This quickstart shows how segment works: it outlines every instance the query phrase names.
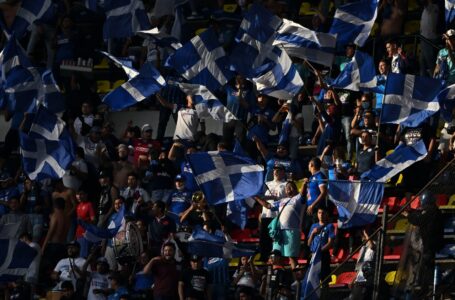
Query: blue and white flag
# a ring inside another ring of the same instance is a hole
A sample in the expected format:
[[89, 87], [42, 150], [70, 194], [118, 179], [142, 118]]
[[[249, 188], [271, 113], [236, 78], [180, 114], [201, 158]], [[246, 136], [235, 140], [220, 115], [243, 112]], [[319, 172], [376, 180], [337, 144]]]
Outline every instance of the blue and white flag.
[[158, 46], [161, 47], [166, 48], [170, 48], [174, 50], [176, 50], [182, 47], [182, 45], [177, 38], [174, 37], [165, 33], [166, 32], [160, 32], [158, 28], [152, 28], [154, 29], [138, 31], [137, 33], [142, 36], [144, 37], [153, 39]]
[[260, 71], [262, 73], [256, 75], [253, 80], [259, 93], [268, 95], [280, 99], [291, 99], [300, 91], [304, 84], [297, 70], [289, 57], [285, 51], [275, 46], [269, 54], [270, 63]]
[[374, 62], [371, 56], [367, 54], [357, 50], [351, 61], [347, 64], [343, 70], [334, 81], [331, 82], [330, 87], [338, 88], [355, 91], [366, 90], [374, 88], [377, 86], [377, 78], [375, 73], [375, 69]]
[[359, 46], [363, 46], [365, 43], [372, 29], [377, 16], [378, 2], [377, 0], [365, 0], [346, 4], [341, 6], [336, 10], [330, 31], [329, 33], [337, 35], [337, 45], [343, 46], [349, 43], [354, 43]]
[[1, 69], [2, 81], [4, 82], [10, 71], [14, 70], [16, 67], [27, 68], [32, 67], [32, 65], [26, 54], [24, 50], [18, 42], [13, 34], [8, 40], [5, 47], [2, 51], [1, 60]]
[[452, 112], [455, 107], [455, 84], [452, 84], [440, 92], [437, 96], [441, 111], [441, 114], [445, 121], [449, 122], [453, 120]]
[[336, 205], [338, 213], [338, 224], [340, 228], [346, 228], [370, 224], [375, 221], [378, 213], [380, 204], [382, 200], [384, 191], [384, 186], [382, 182], [356, 181], [357, 182], [347, 181], [340, 181], [337, 180], [329, 182], [328, 191], [329, 199]]
[[455, 0], [445, 0], [445, 17], [446, 25], [449, 25], [454, 20], [455, 16]]
[[218, 257], [229, 258], [245, 256], [253, 256], [255, 253], [255, 251], [250, 249], [242, 248], [237, 245], [230, 240], [226, 239], [225, 235], [221, 231], [217, 230], [214, 234], [212, 234], [206, 231], [199, 226], [196, 226], [193, 231], [187, 242], [188, 248], [188, 252], [191, 254], [207, 257]]
[[283, 18], [283, 23], [280, 27], [273, 43], [275, 45], [285, 50], [290, 57], [298, 57], [312, 62], [331, 67], [334, 60], [336, 43], [336, 36], [328, 33], [316, 32], [306, 28], [299, 24]]
[[51, 0], [23, 0], [17, 12], [13, 22], [11, 28], [7, 29], [7, 33], [14, 33], [20, 39], [30, 28], [33, 23], [38, 20], [43, 19], [48, 19], [52, 18], [55, 12], [54, 6]]
[[234, 114], [227, 109], [216, 96], [213, 95], [206, 87], [202, 85], [194, 84], [178, 83], [178, 84], [182, 91], [189, 95], [193, 96], [193, 100], [195, 107], [197, 113], [200, 118], [206, 118], [210, 116], [215, 120], [226, 122], [237, 119]]
[[114, 64], [118, 67], [122, 68], [128, 77], [130, 79], [131, 79], [137, 76], [139, 73], [137, 70], [131, 67], [124, 61], [120, 58], [115, 57], [107, 52], [103, 51], [99, 51], [99, 52], [107, 57], [114, 62]]
[[440, 107], [437, 96], [443, 87], [441, 80], [425, 77], [392, 73], [389, 73], [386, 84], [380, 123], [389, 123], [400, 124], [409, 127], [416, 127], [426, 119], [432, 115], [439, 111]]
[[88, 10], [97, 11], [97, 7], [98, 1], [96, 0], [85, 0], [84, 2], [85, 6]]
[[245, 199], [260, 193], [263, 185], [263, 167], [259, 165], [254, 164], [250, 158], [240, 156], [230, 152], [225, 151], [223, 152], [213, 151], [211, 152], [202, 152], [191, 154], [187, 156], [197, 183], [204, 194], [208, 204], [215, 205], [237, 200]]
[[113, 38], [123, 38], [133, 36], [137, 31], [150, 29], [151, 25], [146, 12], [142, 0], [105, 0], [104, 5], [106, 16], [106, 18], [103, 29], [103, 35], [104, 39]]
[[407, 168], [413, 164], [423, 159], [427, 156], [427, 150], [424, 141], [420, 140], [412, 145], [407, 146], [403, 144], [398, 145], [392, 153], [379, 161], [376, 164], [373, 168], [368, 171], [364, 172], [361, 177], [365, 180], [370, 180], [378, 182], [385, 182], [390, 179], [394, 176]]
[[180, 48], [166, 60], [166, 65], [173, 68], [186, 79], [191, 83], [203, 85], [212, 91], [216, 91], [226, 84], [234, 75], [229, 69], [228, 59], [224, 50], [219, 42], [216, 34], [213, 29], [208, 29], [199, 35], [194, 37]]
[[24, 171], [30, 179], [39, 181], [46, 178], [57, 179], [61, 178], [70, 167], [74, 159], [74, 147], [73, 142], [70, 137], [59, 136], [61, 137], [58, 141], [50, 141], [43, 138], [32, 138], [21, 132], [20, 133], [20, 144], [23, 167]]
[[109, 239], [115, 237], [117, 233], [125, 228], [126, 221], [125, 220], [125, 205], [121, 205], [119, 212], [117, 212], [115, 216], [108, 225], [107, 228], [102, 228], [95, 225], [87, 223], [81, 220], [78, 220], [78, 223], [86, 230], [83, 235], [86, 240], [93, 243], [96, 243], [104, 239]]
[[301, 283], [301, 292], [300, 299], [313, 300], [320, 300], [321, 289], [319, 288], [321, 277], [321, 244], [319, 243], [315, 252], [312, 257], [310, 261], [309, 267], [306, 273], [304, 278]]
[[37, 250], [31, 247], [25, 243], [19, 240], [11, 239], [0, 239], [0, 247], [1, 251], [0, 260], [0, 282], [14, 282], [19, 279], [23, 279], [24, 275], [26, 275], [29, 270], [29, 268], [35, 258], [38, 254]]
[[48, 109], [43, 106], [40, 106], [32, 122], [29, 133], [29, 137], [36, 138], [44, 138], [50, 141], [58, 141], [61, 139], [62, 135], [66, 138], [70, 138], [68, 130], [65, 127], [66, 125], [64, 121], [55, 114], [50, 112]]
[[158, 92], [160, 89], [166, 85], [165, 79], [161, 75], [152, 65], [151, 63], [145, 63], [141, 68], [137, 75], [107, 94], [102, 101], [114, 110], [120, 110], [135, 104]]
[[231, 66], [233, 69], [247, 78], [252, 78], [258, 75], [257, 69], [261, 68], [269, 62], [268, 58], [271, 52], [274, 48], [273, 44], [276, 35], [276, 31], [282, 23], [281, 19], [259, 4], [253, 4], [244, 17], [241, 23], [239, 30], [235, 39], [237, 43], [230, 56]]
[[289, 110], [285, 119], [282, 124], [282, 127], [279, 137], [278, 145], [279, 144], [287, 143], [289, 139], [289, 136], [292, 125], [291, 123], [292, 121], [292, 114]]
[[233, 223], [237, 225], [242, 229], [244, 229], [247, 223], [248, 216], [248, 212], [249, 208], [252, 208], [256, 202], [255, 201], [255, 200], [251, 198], [248, 198], [244, 200], [239, 200], [228, 202], [226, 213], [226, 217]]

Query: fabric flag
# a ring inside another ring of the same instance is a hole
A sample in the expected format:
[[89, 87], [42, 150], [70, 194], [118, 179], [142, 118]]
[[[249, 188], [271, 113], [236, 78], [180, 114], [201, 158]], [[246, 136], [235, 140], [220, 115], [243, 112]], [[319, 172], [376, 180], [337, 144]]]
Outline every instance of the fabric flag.
[[66, 125], [64, 121], [56, 115], [52, 113], [46, 108], [44, 106], [40, 106], [35, 116], [29, 131], [29, 137], [36, 138], [44, 138], [50, 141], [59, 141], [62, 135], [68, 135], [69, 139], [69, 133], [65, 127]]
[[174, 37], [165, 33], [166, 32], [160, 32], [158, 28], [152, 28], [154, 29], [138, 31], [137, 33], [142, 36], [144, 37], [153, 39], [158, 46], [161, 47], [166, 48], [170, 48], [174, 50], [176, 50], [182, 47], [182, 45], [177, 38]]
[[423, 159], [427, 156], [427, 150], [424, 141], [420, 140], [412, 145], [406, 146], [405, 144], [401, 144], [395, 148], [395, 150], [389, 155], [377, 162], [375, 166], [371, 169], [363, 173], [361, 177], [365, 180], [370, 180], [378, 182], [385, 182], [390, 179], [394, 176], [407, 168], [413, 164]]
[[219, 89], [223, 86], [233, 77], [233, 73], [228, 68], [228, 59], [223, 48], [219, 42], [216, 34], [213, 29], [208, 29], [199, 35], [194, 37], [180, 48], [166, 60], [166, 65], [173, 68], [186, 79], [195, 84], [200, 84], [205, 86], [210, 90], [215, 91]]
[[321, 269], [321, 246], [320, 242], [317, 248], [311, 259], [309, 267], [306, 273], [304, 278], [301, 283], [301, 294], [300, 299], [313, 300], [319, 300], [320, 298], [321, 291], [319, 287], [321, 278], [320, 279]]
[[377, 16], [378, 2], [377, 0], [363, 0], [365, 1], [360, 1], [343, 5], [338, 8], [335, 13], [331, 28], [329, 33], [337, 35], [337, 45], [343, 46], [352, 42], [359, 46], [363, 46], [365, 43], [372, 29]]
[[14, 282], [19, 279], [23, 279], [24, 275], [27, 274], [29, 268], [35, 258], [38, 254], [37, 250], [36, 250], [25, 243], [21, 241], [13, 239], [0, 239], [0, 249], [3, 249], [0, 252], [0, 282]]
[[445, 17], [446, 25], [450, 25], [454, 19], [455, 17], [455, 8], [454, 10], [455, 4], [455, 0], [445, 0]]
[[115, 57], [104, 51], [99, 51], [99, 52], [107, 57], [114, 62], [114, 64], [118, 67], [122, 68], [130, 80], [131, 79], [135, 77], [139, 74], [139, 72], [133, 68], [129, 66], [123, 61], [119, 58]]
[[260, 193], [263, 183], [263, 167], [259, 165], [254, 164], [250, 158], [244, 157], [227, 151], [223, 152], [214, 151], [210, 152], [200, 152], [189, 155], [188, 159], [197, 183], [203, 192], [207, 201], [210, 205], [214, 205], [236, 200], [245, 199]]
[[282, 127], [279, 137], [278, 145], [279, 144], [287, 143], [289, 139], [289, 136], [292, 125], [291, 123], [292, 119], [292, 114], [289, 110], [285, 119], [282, 124]]
[[259, 76], [254, 77], [253, 80], [259, 93], [265, 94], [280, 99], [292, 99], [300, 91], [304, 84], [297, 70], [289, 57], [285, 51], [275, 47], [269, 54], [269, 58], [271, 61], [266, 68], [259, 72], [263, 74], [256, 74]]
[[199, 226], [198, 226], [193, 229], [193, 231], [188, 241], [188, 253], [208, 257], [218, 257], [229, 258], [245, 256], [250, 256], [254, 255], [255, 251], [254, 250], [242, 248], [235, 244], [231, 240], [227, 240], [223, 233], [218, 230], [213, 234], [210, 233], [204, 230]]
[[294, 57], [298, 57], [312, 62], [331, 67], [334, 60], [336, 43], [336, 36], [326, 33], [316, 32], [306, 28], [299, 24], [283, 18], [283, 23], [280, 27], [273, 43], [286, 51], [289, 56]]
[[70, 167], [74, 159], [74, 147], [73, 142], [69, 136], [64, 138], [62, 135], [58, 141], [51, 141], [44, 139], [30, 137], [20, 131], [20, 144], [23, 167], [25, 172], [31, 180], [37, 180], [39, 181], [46, 178], [57, 179], [61, 178]]
[[410, 127], [416, 127], [427, 118], [439, 111], [440, 107], [437, 96], [441, 90], [442, 86], [442, 81], [437, 79], [403, 74], [389, 73], [386, 84], [380, 123], [392, 123]]
[[97, 11], [97, 0], [85, 0], [84, 2], [85, 6], [88, 10]]
[[23, 0], [18, 10], [11, 26], [12, 27], [8, 29], [4, 28], [9, 33], [14, 33], [16, 37], [21, 38], [30, 28], [33, 23], [38, 20], [43, 19], [48, 19], [52, 18], [55, 13], [54, 5], [53, 5], [51, 0]]
[[137, 31], [150, 29], [151, 25], [146, 12], [142, 0], [105, 0], [104, 5], [106, 16], [106, 18], [103, 29], [103, 35], [104, 39], [115, 38], [123, 38], [133, 36]]
[[338, 222], [339, 228], [346, 228], [370, 224], [375, 221], [384, 192], [384, 185], [380, 182], [358, 181], [354, 182], [350, 181], [342, 181], [337, 180], [333, 181], [330, 181], [328, 188], [329, 199], [336, 205], [338, 213]]
[[281, 19], [273, 14], [262, 6], [258, 4], [253, 4], [244, 17], [241, 23], [239, 30], [235, 39], [237, 43], [234, 48], [230, 57], [231, 67], [233, 69], [247, 78], [252, 78], [258, 75], [257, 69], [262, 67], [268, 63], [268, 57], [274, 48], [273, 43], [275, 39], [276, 31], [282, 23]]
[[442, 117], [448, 122], [451, 122], [453, 118], [452, 113], [452, 112], [455, 107], [455, 84], [452, 84], [440, 92], [437, 97], [440, 106], [441, 112]]
[[347, 64], [343, 70], [334, 81], [330, 84], [332, 87], [355, 91], [366, 90], [370, 88], [375, 88], [377, 85], [377, 78], [375, 73], [375, 69], [374, 62], [371, 56], [367, 54], [357, 50], [354, 56], [351, 61]]
[[112, 219], [107, 228], [101, 228], [96, 225], [87, 223], [81, 220], [78, 220], [78, 223], [86, 230], [83, 236], [88, 242], [96, 243], [104, 239], [109, 239], [115, 237], [118, 232], [125, 228], [126, 221], [125, 220], [125, 205], [122, 205], [114, 218]]
[[205, 118], [209, 116], [216, 120], [226, 122], [237, 119], [234, 114], [229, 111], [210, 91], [206, 87], [202, 85], [194, 84], [178, 83], [178, 84], [182, 91], [188, 95], [192, 95], [195, 107], [197, 113], [200, 118]]
[[102, 101], [108, 105], [114, 110], [120, 110], [135, 104], [158, 92], [158, 91], [167, 84], [164, 79], [158, 71], [153, 67], [151, 63], [145, 63], [141, 68], [137, 76], [132, 78], [106, 95]]

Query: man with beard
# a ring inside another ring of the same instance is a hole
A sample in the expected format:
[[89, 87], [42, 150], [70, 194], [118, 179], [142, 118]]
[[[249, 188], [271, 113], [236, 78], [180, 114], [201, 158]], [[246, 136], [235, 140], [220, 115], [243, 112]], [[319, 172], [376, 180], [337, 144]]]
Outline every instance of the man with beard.
[[202, 268], [202, 258], [196, 255], [192, 255], [190, 259], [190, 268], [183, 271], [180, 277], [178, 285], [179, 299], [182, 300], [191, 299], [200, 300], [209, 299], [208, 288], [210, 282], [209, 279], [209, 275], [208, 271]]
[[175, 252], [175, 244], [168, 242], [163, 245], [162, 256], [158, 256], [151, 259], [147, 265], [143, 269], [144, 274], [152, 274], [155, 280], [153, 292], [154, 300], [163, 300], [178, 299], [178, 288], [179, 272], [177, 269], [177, 264], [174, 258]]
[[136, 172], [136, 168], [133, 163], [128, 160], [129, 154], [129, 150], [126, 144], [121, 144], [117, 146], [118, 160], [112, 163], [113, 177], [113, 184], [121, 190], [127, 187], [127, 183], [128, 175], [133, 172]]
[[112, 213], [114, 209], [113, 204], [113, 200], [119, 196], [119, 192], [118, 188], [111, 184], [111, 179], [110, 174], [106, 171], [100, 171], [99, 176], [99, 183], [101, 188], [99, 201], [98, 206], [97, 214], [98, 222], [97, 226], [102, 227], [106, 225], [107, 220]]

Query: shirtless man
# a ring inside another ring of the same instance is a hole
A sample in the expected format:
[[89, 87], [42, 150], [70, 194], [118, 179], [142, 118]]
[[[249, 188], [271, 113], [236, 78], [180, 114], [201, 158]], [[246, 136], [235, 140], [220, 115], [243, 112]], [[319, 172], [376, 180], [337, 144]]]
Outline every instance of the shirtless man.
[[127, 187], [127, 183], [128, 175], [129, 174], [136, 171], [136, 168], [133, 163], [128, 160], [129, 155], [129, 151], [128, 147], [124, 144], [117, 145], [118, 160], [113, 162], [112, 161], [113, 179], [113, 184], [121, 190]]
[[[75, 212], [77, 204], [75, 192], [71, 189], [64, 186], [62, 180], [58, 180], [55, 184], [54, 188], [54, 192], [52, 194], [52, 200], [56, 200], [58, 198], [63, 198], [65, 202], [64, 209], [64, 214], [66, 219], [70, 221], [69, 224], [72, 225], [71, 221], [76, 218]], [[71, 226], [73, 227], [69, 226], [67, 239], [65, 243], [74, 239], [75, 230], [75, 226]]]
[[65, 212], [65, 199], [61, 197], [53, 199], [53, 212], [50, 216], [49, 227], [47, 234], [42, 247], [43, 251], [42, 270], [46, 271], [50, 268], [54, 267], [60, 259], [64, 258], [66, 254], [66, 249], [67, 237], [71, 222], [70, 218], [68, 218]]

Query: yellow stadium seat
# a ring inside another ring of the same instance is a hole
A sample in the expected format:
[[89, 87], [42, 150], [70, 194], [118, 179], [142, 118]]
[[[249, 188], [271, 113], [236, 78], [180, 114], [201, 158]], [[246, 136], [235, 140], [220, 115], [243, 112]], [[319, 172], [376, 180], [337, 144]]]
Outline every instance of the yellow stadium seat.
[[240, 260], [237, 256], [237, 258], [231, 258], [229, 262], [229, 267], [237, 267], [239, 263]]
[[99, 64], [95, 65], [94, 68], [95, 69], [108, 69], [109, 67], [109, 61], [108, 59], [103, 57]]
[[404, 219], [399, 219], [396, 223], [394, 229], [394, 231], [399, 232], [404, 232], [408, 229], [409, 223], [408, 219], [406, 218], [402, 218]]
[[238, 5], [236, 4], [224, 4], [223, 6], [223, 10], [226, 12], [231, 13], [235, 12], [236, 8], [237, 10]]
[[195, 31], [195, 35], [199, 35], [208, 29], [206, 28], [200, 28]]
[[331, 275], [331, 281], [330, 279], [329, 285], [331, 285], [336, 284], [337, 278], [338, 277], [334, 274]]
[[313, 10], [312, 9], [311, 4], [307, 2], [302, 2], [299, 13], [299, 15], [303, 16], [304, 15], [314, 15], [317, 13]]
[[373, 37], [376, 36], [377, 30], [378, 32], [379, 24], [375, 22], [373, 25], [370, 35]]
[[97, 93], [101, 94], [105, 94], [111, 91], [110, 84], [111, 83], [107, 80], [100, 80], [96, 82], [97, 86]]
[[390, 286], [392, 286], [395, 280], [396, 275], [396, 271], [391, 271], [386, 274], [385, 279], [386, 283]]
[[125, 80], [118, 80], [114, 82], [112, 86], [112, 89], [114, 89], [120, 86], [124, 83], [125, 83]]
[[440, 206], [441, 209], [455, 209], [455, 194], [451, 195], [447, 204], [447, 205]]
[[406, 35], [410, 34], [414, 34], [419, 33], [420, 29], [420, 20], [409, 20], [411, 21], [407, 21], [404, 26], [404, 32]]

